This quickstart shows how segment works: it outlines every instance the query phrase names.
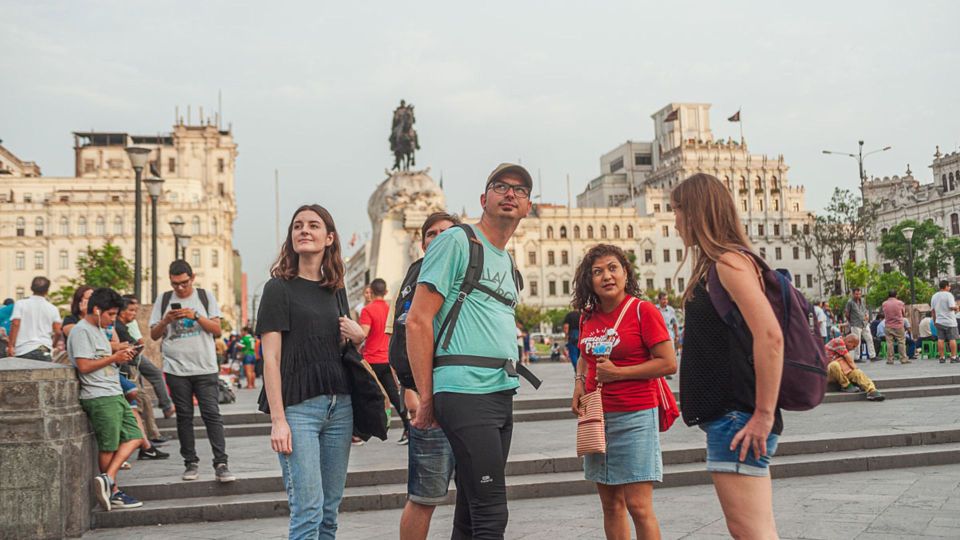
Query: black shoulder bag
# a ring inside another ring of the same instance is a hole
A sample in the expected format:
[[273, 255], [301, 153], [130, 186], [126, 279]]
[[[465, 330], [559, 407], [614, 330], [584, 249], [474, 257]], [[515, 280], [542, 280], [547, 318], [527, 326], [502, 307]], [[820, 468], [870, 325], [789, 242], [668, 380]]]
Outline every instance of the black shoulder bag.
[[[365, 441], [374, 436], [382, 440], [387, 440], [387, 420], [384, 404], [384, 393], [377, 379], [352, 342], [346, 339], [341, 348], [342, 361], [346, 369], [350, 381], [353, 416], [354, 434]], [[340, 289], [336, 292], [339, 314], [348, 318], [349, 309], [345, 289]]]

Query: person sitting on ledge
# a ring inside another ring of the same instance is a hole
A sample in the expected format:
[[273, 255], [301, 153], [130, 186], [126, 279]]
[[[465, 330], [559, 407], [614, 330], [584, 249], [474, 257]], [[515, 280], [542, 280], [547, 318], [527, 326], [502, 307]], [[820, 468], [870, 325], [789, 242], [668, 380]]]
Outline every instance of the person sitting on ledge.
[[830, 362], [828, 366], [828, 382], [835, 382], [839, 384], [841, 392], [854, 393], [861, 391], [867, 392], [867, 401], [882, 401], [886, 398], [878, 391], [875, 384], [863, 371], [856, 367], [852, 352], [859, 350], [860, 340], [857, 335], [850, 334], [842, 338], [834, 338], [826, 344], [825, 351]]

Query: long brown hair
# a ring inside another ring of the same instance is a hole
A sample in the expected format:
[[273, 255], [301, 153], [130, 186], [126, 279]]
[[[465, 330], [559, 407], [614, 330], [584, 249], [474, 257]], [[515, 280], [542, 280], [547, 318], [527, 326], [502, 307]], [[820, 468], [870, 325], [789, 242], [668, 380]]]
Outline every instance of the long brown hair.
[[299, 254], [295, 252], [293, 245], [293, 226], [297, 215], [303, 211], [311, 211], [317, 214], [323, 222], [328, 234], [333, 234], [333, 242], [324, 249], [321, 264], [321, 277], [320, 286], [325, 288], [336, 289], [344, 287], [344, 279], [345, 270], [341, 255], [341, 250], [339, 238], [332, 216], [324, 207], [316, 204], [302, 205], [294, 212], [289, 225], [286, 239], [283, 244], [279, 255], [270, 272], [272, 277], [290, 280], [298, 275]]
[[750, 242], [746, 235], [732, 196], [720, 180], [709, 174], [699, 173], [691, 176], [678, 184], [671, 193], [671, 200], [674, 208], [682, 211], [682, 235], [686, 248], [678, 269], [683, 268], [692, 250], [694, 257], [691, 284], [684, 293], [684, 301], [691, 299], [696, 284], [704, 278], [711, 265], [717, 263], [724, 253], [737, 250], [742, 247], [751, 248]]
[[599, 304], [599, 299], [593, 289], [592, 268], [597, 259], [607, 256], [612, 256], [616, 258], [624, 269], [626, 274], [625, 291], [628, 296], [640, 297], [641, 293], [635, 271], [626, 254], [622, 249], [616, 246], [607, 244], [598, 244], [589, 249], [579, 264], [575, 273], [573, 297], [571, 304], [574, 309], [584, 313], [589, 313], [596, 309]]

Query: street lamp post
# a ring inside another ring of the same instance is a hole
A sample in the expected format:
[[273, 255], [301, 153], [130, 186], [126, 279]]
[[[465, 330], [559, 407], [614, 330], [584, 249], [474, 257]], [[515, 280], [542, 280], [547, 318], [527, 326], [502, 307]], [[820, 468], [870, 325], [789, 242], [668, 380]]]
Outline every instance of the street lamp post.
[[182, 254], [181, 259], [186, 261], [187, 246], [188, 247], [191, 239], [191, 235], [181, 235], [179, 238], [179, 242], [182, 250]]
[[145, 167], [150, 151], [149, 149], [140, 147], [127, 147], [126, 152], [130, 160], [135, 172], [135, 228], [134, 295], [142, 301], [141, 295], [142, 275], [142, 191], [141, 180], [143, 168]]
[[158, 288], [158, 235], [157, 228], [158, 200], [161, 195], [164, 181], [162, 178], [153, 176], [145, 180], [151, 201], [151, 288], [151, 299], [157, 298]]
[[175, 241], [175, 246], [174, 259], [180, 258], [180, 239], [183, 233], [185, 222], [179, 217], [169, 222]]
[[[866, 180], [866, 176], [864, 168], [864, 159], [869, 155], [890, 150], [893, 146], [886, 146], [863, 154], [864, 140], [858, 140], [859, 149], [857, 154], [825, 150], [822, 151], [823, 154], [846, 156], [858, 160], [861, 195], [861, 199], [863, 199], [863, 190]], [[865, 262], [869, 263], [869, 256], [866, 238], [864, 238], [864, 248]]]
[[911, 305], [915, 304], [915, 281], [913, 259], [913, 254], [912, 239], [915, 229], [911, 227], [906, 227], [901, 231], [903, 235], [908, 241], [908, 267], [910, 286], [910, 293]]

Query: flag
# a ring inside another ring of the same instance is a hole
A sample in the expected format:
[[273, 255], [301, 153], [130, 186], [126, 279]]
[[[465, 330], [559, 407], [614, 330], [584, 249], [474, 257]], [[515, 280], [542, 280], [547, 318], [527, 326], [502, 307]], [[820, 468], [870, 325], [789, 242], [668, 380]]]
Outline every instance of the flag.
[[729, 123], [730, 122], [740, 122], [740, 110], [738, 110], [735, 114], [728, 118]]
[[678, 120], [679, 110], [680, 109], [675, 109], [669, 113], [664, 119], [664, 122], [672, 122]]

